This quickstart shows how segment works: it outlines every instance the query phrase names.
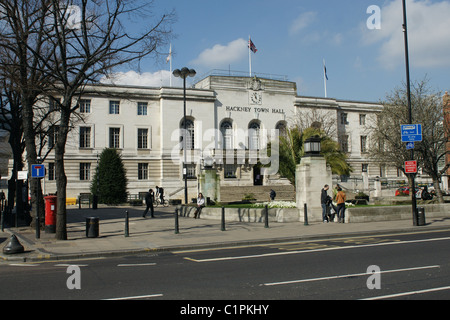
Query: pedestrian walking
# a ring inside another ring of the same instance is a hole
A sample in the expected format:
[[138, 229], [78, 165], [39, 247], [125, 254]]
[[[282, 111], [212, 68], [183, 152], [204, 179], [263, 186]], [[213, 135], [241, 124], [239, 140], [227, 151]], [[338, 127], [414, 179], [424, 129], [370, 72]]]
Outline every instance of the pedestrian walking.
[[197, 200], [197, 208], [194, 214], [194, 217], [195, 219], [200, 218], [201, 211], [204, 206], [205, 208], [205, 199], [202, 193], [199, 193]]
[[336, 198], [337, 206], [338, 222], [340, 223], [344, 223], [345, 217], [345, 207], [346, 195], [344, 191], [343, 191], [341, 187], [338, 187], [337, 190]]
[[153, 189], [149, 189], [145, 197], [146, 204], [146, 208], [143, 214], [144, 219], [149, 210], [150, 210], [151, 216], [151, 218], [154, 218], [154, 210], [153, 203], [155, 199], [155, 197]]
[[325, 184], [323, 189], [321, 191], [321, 198], [322, 216], [322, 221], [325, 222], [329, 222], [328, 219], [327, 209], [328, 205], [328, 200], [329, 196], [328, 196], [327, 192], [329, 188], [329, 185]]

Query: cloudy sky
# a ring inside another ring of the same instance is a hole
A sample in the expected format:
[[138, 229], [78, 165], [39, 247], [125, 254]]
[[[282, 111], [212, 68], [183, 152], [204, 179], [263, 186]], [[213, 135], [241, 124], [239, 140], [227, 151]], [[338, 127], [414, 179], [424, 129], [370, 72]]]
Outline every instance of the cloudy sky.
[[[175, 9], [177, 20], [173, 26], [174, 38], [172, 42], [173, 53], [172, 64], [174, 69], [186, 66], [197, 70], [197, 77], [188, 82], [199, 80], [214, 69], [240, 71], [244, 76], [249, 74], [249, 54], [247, 44], [250, 35], [258, 51], [252, 54], [252, 70], [256, 75], [269, 74], [286, 77], [290, 81], [297, 82], [298, 95], [324, 97], [323, 64], [325, 59], [328, 77], [327, 86], [328, 97], [351, 100], [378, 101], [406, 79], [402, 22], [402, 0], [277, 0], [229, 0], [225, 1], [205, 0], [156, 0], [154, 11], [159, 12]], [[426, 76], [434, 88], [443, 91], [450, 91], [450, 0], [407, 0], [408, 24], [411, 80], [421, 80]], [[140, 71], [123, 69], [116, 80], [132, 85], [169, 86], [169, 66], [162, 55], [159, 61], [147, 60], [142, 63]], [[173, 79], [173, 86], [180, 86], [179, 79]], [[379, 18], [373, 10], [373, 5], [379, 8]], [[169, 46], [161, 50], [169, 53]]]

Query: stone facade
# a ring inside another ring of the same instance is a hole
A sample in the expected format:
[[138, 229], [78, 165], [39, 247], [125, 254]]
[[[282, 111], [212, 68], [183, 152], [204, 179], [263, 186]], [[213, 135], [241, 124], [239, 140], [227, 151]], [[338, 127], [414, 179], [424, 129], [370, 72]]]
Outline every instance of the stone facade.
[[[398, 178], [397, 171], [382, 168], [367, 157], [368, 143], [368, 128], [376, 119], [376, 115], [383, 107], [378, 103], [347, 101], [325, 98], [298, 96], [295, 82], [258, 78], [211, 75], [199, 81], [186, 90], [186, 109], [188, 133], [186, 137], [188, 189], [188, 199], [196, 198], [202, 173], [206, 162], [213, 167], [221, 186], [242, 186], [288, 184], [288, 180], [282, 179], [274, 172], [254, 165], [261, 163], [270, 164], [269, 168], [276, 169], [276, 163], [265, 152], [266, 143], [274, 137], [277, 129], [281, 132], [292, 123], [317, 121], [321, 122], [347, 153], [353, 169], [352, 178], [361, 180], [365, 171], [370, 179], [377, 176]], [[129, 194], [137, 195], [157, 185], [164, 187], [169, 199], [184, 199], [183, 166], [183, 101], [183, 89], [171, 87], [158, 88], [125, 86], [99, 85], [86, 88], [80, 101], [80, 119], [74, 119], [73, 128], [69, 134], [65, 158], [66, 174], [68, 179], [67, 194], [69, 198], [87, 192], [94, 176], [99, 154], [104, 148], [115, 147], [120, 151], [127, 173]], [[47, 172], [43, 185], [45, 194], [57, 191], [54, 176], [54, 154], [52, 150], [45, 161]]]

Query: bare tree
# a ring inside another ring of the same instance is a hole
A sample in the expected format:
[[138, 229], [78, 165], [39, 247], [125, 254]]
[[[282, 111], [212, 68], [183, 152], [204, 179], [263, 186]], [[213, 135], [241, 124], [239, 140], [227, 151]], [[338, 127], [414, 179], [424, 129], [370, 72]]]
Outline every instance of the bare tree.
[[[423, 132], [423, 141], [415, 143], [415, 154], [417, 158], [418, 166], [422, 168], [423, 172], [432, 178], [436, 193], [440, 202], [443, 202], [442, 192], [439, 184], [440, 178], [445, 172], [446, 167], [440, 170], [438, 166], [440, 161], [445, 157], [446, 152], [445, 147], [446, 139], [446, 135], [443, 123], [444, 117], [443, 113], [442, 96], [440, 92], [433, 91], [428, 85], [428, 80], [426, 79], [413, 83], [411, 87], [411, 99], [413, 122], [416, 124], [422, 124]], [[378, 116], [378, 122], [371, 127], [372, 135], [372, 141], [370, 150], [370, 155], [377, 161], [384, 164], [392, 165], [406, 174], [404, 166], [405, 161], [410, 160], [410, 152], [406, 150], [406, 146], [401, 140], [401, 133], [400, 126], [408, 123], [408, 106], [405, 88], [397, 88], [387, 95], [383, 110]], [[411, 186], [411, 177], [407, 174], [407, 176]]]
[[[16, 84], [21, 97], [24, 138], [26, 146], [27, 160], [29, 165], [36, 163], [39, 149], [36, 145], [36, 105], [38, 98], [44, 96], [62, 98], [54, 100], [58, 105], [57, 121], [54, 128], [58, 128], [57, 140], [55, 144], [55, 157], [57, 189], [57, 215], [56, 238], [62, 240], [67, 239], [66, 221], [66, 191], [67, 179], [65, 174], [64, 161], [65, 147], [71, 119], [79, 107], [79, 100], [83, 93], [85, 86], [96, 82], [103, 76], [113, 71], [115, 67], [128, 63], [138, 62], [145, 57], [157, 52], [158, 47], [164, 44], [171, 32], [170, 27], [174, 13], [164, 14], [151, 20], [151, 1], [141, 2], [130, 0], [110, 0], [104, 1], [86, 0], [0, 0], [0, 18], [2, 25], [0, 32], [0, 45], [9, 55], [17, 58], [9, 63], [16, 70], [14, 79], [10, 79]], [[125, 20], [131, 17], [145, 19], [138, 33], [126, 29]], [[32, 203], [34, 193], [38, 188], [37, 181], [32, 181]]]
[[[9, 100], [9, 108], [15, 108], [21, 105], [20, 116], [15, 119], [21, 121], [15, 124], [22, 126], [26, 152], [26, 160], [29, 167], [37, 162], [36, 136], [35, 104], [48, 86], [48, 79], [44, 70], [44, 66], [41, 62], [42, 58], [38, 58], [36, 53], [47, 57], [50, 51], [45, 45], [42, 35], [45, 31], [46, 25], [46, 16], [50, 2], [46, 0], [11, 1], [0, 0], [0, 41], [3, 83], [9, 85], [4, 89], [9, 89], [10, 94], [18, 98]], [[31, 195], [34, 211], [39, 207], [43, 208], [43, 202], [36, 204], [36, 196], [38, 189], [38, 180], [31, 178], [30, 183]], [[21, 157], [21, 154], [14, 157]]]
[[49, 72], [47, 76], [51, 78], [55, 95], [61, 96], [60, 105], [60, 112], [58, 137], [55, 147], [55, 159], [57, 190], [57, 215], [56, 238], [60, 240], [67, 240], [66, 221], [66, 192], [67, 178], [65, 174], [64, 161], [65, 147], [71, 117], [78, 108], [80, 98], [86, 85], [97, 82], [101, 76], [111, 72], [115, 67], [136, 61], [156, 52], [157, 48], [162, 45], [170, 34], [169, 26], [172, 18], [172, 14], [160, 16], [149, 28], [142, 28], [142, 32], [137, 35], [128, 32], [122, 21], [131, 14], [142, 14], [144, 7], [134, 5], [134, 1], [121, 0], [101, 1], [80, 0], [76, 1], [64, 1], [52, 0], [50, 13], [48, 17], [52, 23], [51, 27], [45, 32], [46, 43], [50, 43], [53, 51], [49, 59], [40, 59]]

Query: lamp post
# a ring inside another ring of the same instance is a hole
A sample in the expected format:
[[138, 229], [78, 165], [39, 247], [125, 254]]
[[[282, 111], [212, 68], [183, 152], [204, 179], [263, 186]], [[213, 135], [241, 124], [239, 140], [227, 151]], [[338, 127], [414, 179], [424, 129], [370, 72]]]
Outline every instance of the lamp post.
[[[412, 117], [411, 97], [410, 88], [410, 81], [409, 60], [408, 39], [407, 26], [407, 22], [406, 1], [402, 0], [403, 8], [403, 26], [402, 24], [404, 35], [405, 56], [406, 72], [407, 99], [408, 106], [409, 124], [413, 124]], [[413, 225], [417, 227], [418, 223], [417, 204], [415, 192], [415, 174], [410, 174], [411, 176], [412, 191], [411, 194], [412, 205]], [[415, 159], [414, 158], [414, 149], [411, 149], [411, 160]]]
[[188, 199], [187, 178], [187, 167], [186, 163], [187, 161], [186, 156], [187, 158], [186, 147], [187, 143], [186, 142], [187, 133], [186, 110], [186, 79], [189, 75], [189, 77], [193, 77], [196, 75], [196, 71], [193, 69], [188, 69], [186, 66], [181, 69], [177, 69], [172, 72], [175, 77], [179, 77], [183, 79], [183, 94], [184, 116], [183, 120], [184, 124], [183, 149], [184, 154], [183, 169], [183, 173], [185, 188], [185, 204], [188, 204]]

